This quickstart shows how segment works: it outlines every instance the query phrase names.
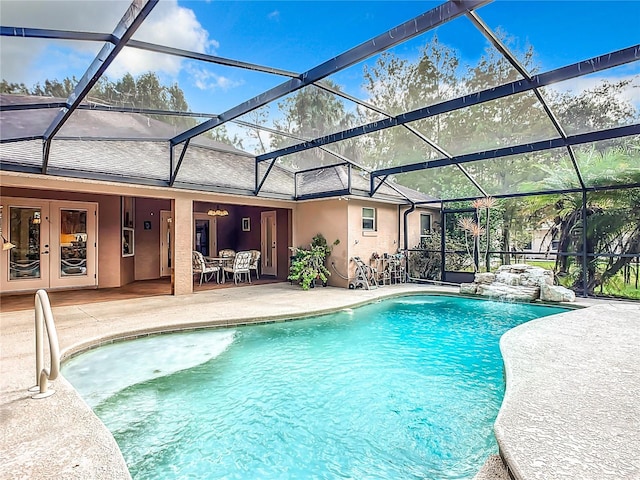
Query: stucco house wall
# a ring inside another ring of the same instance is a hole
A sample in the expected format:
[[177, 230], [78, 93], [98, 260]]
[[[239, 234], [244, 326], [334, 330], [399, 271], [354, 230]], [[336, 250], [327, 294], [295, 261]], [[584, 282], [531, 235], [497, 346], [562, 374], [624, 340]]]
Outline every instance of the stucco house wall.
[[[349, 203], [349, 219], [348, 223], [349, 233], [349, 258], [358, 257], [368, 266], [374, 252], [380, 255], [384, 253], [397, 253], [399, 244], [398, 206], [370, 200], [352, 199]], [[363, 230], [362, 213], [364, 207], [375, 209], [376, 227], [374, 231]], [[352, 260], [348, 266], [349, 275], [352, 279], [355, 275], [356, 265]]]
[[[163, 199], [163, 200], [144, 198], [140, 198], [136, 200], [135, 211], [135, 237], [134, 276], [135, 280], [157, 279], [160, 275], [160, 210], [170, 210], [171, 206], [170, 200]], [[148, 229], [145, 229], [145, 222], [147, 222]]]
[[349, 241], [347, 225], [348, 220], [347, 201], [338, 199], [324, 199], [326, 200], [307, 201], [298, 203], [293, 210], [293, 247], [308, 247], [316, 234], [321, 233], [330, 245], [336, 240], [340, 241], [339, 245], [334, 246], [331, 254], [327, 260], [327, 267], [331, 273], [328, 284], [333, 286], [348, 287], [348, 281], [340, 277], [337, 272], [345, 272], [348, 260], [348, 245]]

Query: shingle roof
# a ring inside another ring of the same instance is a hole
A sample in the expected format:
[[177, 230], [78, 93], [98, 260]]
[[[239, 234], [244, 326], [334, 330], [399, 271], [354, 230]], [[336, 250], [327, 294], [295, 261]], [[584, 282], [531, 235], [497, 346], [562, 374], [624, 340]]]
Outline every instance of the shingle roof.
[[[76, 110], [53, 140], [49, 154], [48, 173], [54, 174], [167, 186], [170, 176], [170, 144], [168, 140], [177, 133], [173, 126], [137, 113], [107, 112], [100, 110]], [[201, 136], [193, 140], [186, 152], [174, 184], [181, 188], [252, 195], [256, 186], [255, 157], [232, 146]], [[46, 108], [64, 103], [64, 99], [2, 94], [0, 98], [0, 106], [35, 104], [45, 107], [18, 111], [3, 111], [0, 120], [0, 133], [4, 143], [0, 144], [0, 161], [2, 169], [24, 170], [38, 172], [42, 165], [42, 142], [41, 137], [57, 113], [59, 108]], [[260, 191], [260, 195], [279, 198], [344, 191], [349, 187], [347, 166], [332, 166], [312, 171], [302, 172], [297, 175], [297, 192], [295, 187], [296, 175], [291, 171], [277, 164], [271, 170]], [[414, 201], [429, 201], [433, 198], [398, 185], [399, 192], [384, 184], [376, 193], [375, 198], [400, 203], [407, 203], [405, 195]], [[353, 195], [369, 197], [369, 175], [354, 167], [351, 177], [351, 191]], [[258, 182], [263, 178], [268, 168], [268, 162], [260, 162], [258, 166]], [[179, 156], [181, 148], [176, 148], [175, 157]], [[21, 141], [5, 141], [32, 137]]]

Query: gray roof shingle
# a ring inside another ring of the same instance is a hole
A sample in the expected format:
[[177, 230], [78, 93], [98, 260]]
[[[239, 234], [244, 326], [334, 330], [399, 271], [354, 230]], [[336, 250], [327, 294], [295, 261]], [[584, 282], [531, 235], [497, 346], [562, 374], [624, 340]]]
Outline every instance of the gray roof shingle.
[[[168, 185], [170, 174], [170, 144], [168, 140], [178, 132], [173, 126], [137, 113], [108, 112], [97, 110], [76, 110], [52, 141], [48, 165], [50, 173], [91, 178], [103, 178], [145, 184]], [[193, 140], [188, 148], [175, 181], [175, 186], [208, 191], [221, 191], [252, 195], [255, 189], [255, 157], [226, 144], [214, 141], [201, 135]], [[0, 145], [0, 160], [3, 169], [29, 167], [34, 170], [42, 166], [42, 139], [6, 142], [15, 139], [41, 136], [58, 112], [58, 108], [36, 108], [22, 111], [2, 111], [0, 117], [0, 136], [5, 142]], [[340, 165], [299, 173], [297, 177], [297, 195], [305, 195], [347, 190], [349, 183], [347, 166]], [[260, 195], [291, 199], [296, 194], [294, 173], [276, 163], [261, 188]], [[0, 106], [22, 104], [57, 105], [62, 99], [1, 94]], [[352, 194], [369, 197], [369, 175], [354, 166], [351, 178]], [[375, 198], [400, 203], [407, 203], [405, 197], [386, 184], [376, 191]], [[429, 201], [433, 198], [398, 185], [398, 189], [413, 201]], [[259, 183], [269, 167], [268, 162], [258, 163]], [[180, 155], [181, 147], [176, 147], [175, 158]]]

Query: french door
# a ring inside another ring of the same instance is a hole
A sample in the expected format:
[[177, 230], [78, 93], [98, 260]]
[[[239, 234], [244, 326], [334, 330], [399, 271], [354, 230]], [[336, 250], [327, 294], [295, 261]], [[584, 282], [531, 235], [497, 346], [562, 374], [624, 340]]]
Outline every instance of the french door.
[[12, 247], [2, 251], [0, 286], [4, 292], [53, 288], [97, 286], [97, 203], [56, 201], [19, 198], [2, 198], [2, 235]]
[[266, 211], [261, 213], [261, 249], [262, 271], [263, 275], [277, 275], [277, 236], [276, 211]]

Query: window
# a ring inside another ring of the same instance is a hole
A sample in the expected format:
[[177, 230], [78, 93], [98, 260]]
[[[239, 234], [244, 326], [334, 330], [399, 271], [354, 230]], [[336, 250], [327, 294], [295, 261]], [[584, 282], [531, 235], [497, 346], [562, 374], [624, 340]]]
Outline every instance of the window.
[[362, 207], [362, 229], [366, 231], [376, 231], [376, 212], [375, 208]]
[[130, 197], [122, 197], [122, 256], [125, 257], [134, 255], [134, 216], [135, 206], [134, 198]]
[[431, 214], [420, 213], [420, 238], [421, 242], [430, 236], [431, 232]]

